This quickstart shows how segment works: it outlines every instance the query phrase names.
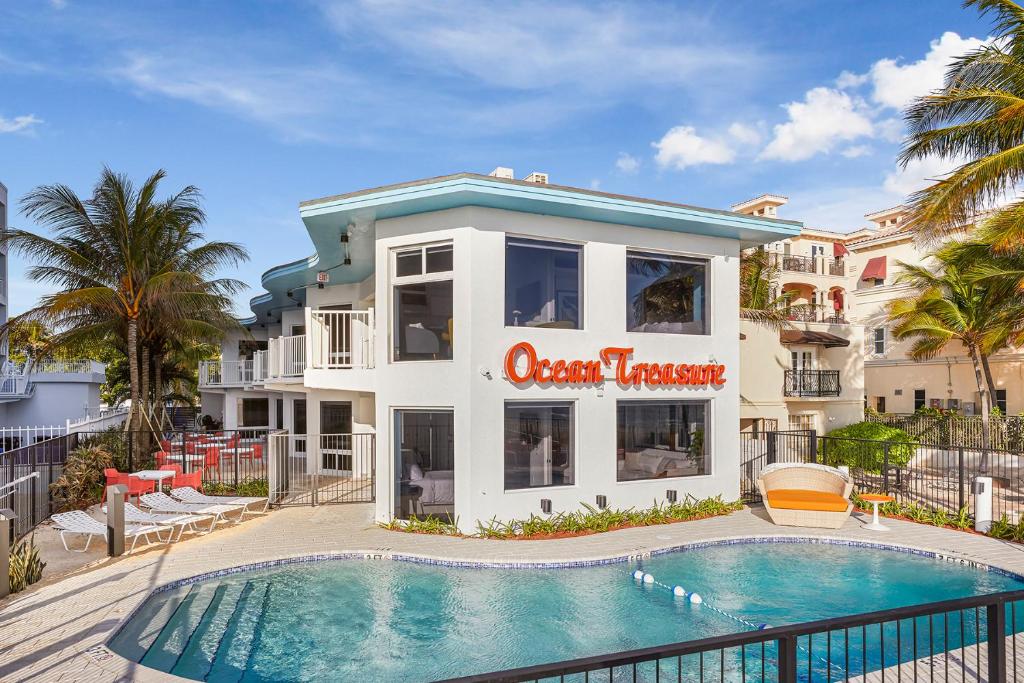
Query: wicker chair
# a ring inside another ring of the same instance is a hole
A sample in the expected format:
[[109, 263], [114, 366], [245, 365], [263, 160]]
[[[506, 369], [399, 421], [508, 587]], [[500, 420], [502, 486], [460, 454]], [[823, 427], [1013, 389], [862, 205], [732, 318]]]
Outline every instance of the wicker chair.
[[852, 512], [853, 504], [850, 500], [853, 484], [849, 476], [837, 469], [822, 465], [799, 463], [780, 463], [766, 466], [761, 472], [757, 482], [766, 510], [773, 523], [778, 525], [837, 529], [842, 527]]

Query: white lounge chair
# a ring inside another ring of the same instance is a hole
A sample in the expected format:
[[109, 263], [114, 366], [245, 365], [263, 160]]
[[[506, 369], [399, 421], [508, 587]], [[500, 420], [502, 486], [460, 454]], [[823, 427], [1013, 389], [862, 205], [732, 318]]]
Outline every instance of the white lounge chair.
[[[204, 515], [173, 513], [156, 513], [144, 511], [130, 503], [125, 503], [125, 521], [146, 525], [157, 525], [163, 527], [170, 527], [171, 536], [168, 540], [179, 541], [186, 527], [194, 531], [198, 531], [196, 524], [203, 521], [210, 520], [210, 527], [208, 531], [212, 531], [217, 519], [212, 515]], [[177, 537], [173, 537], [174, 527], [179, 527]], [[106, 512], [106, 505], [102, 510]]]
[[[51, 518], [59, 530], [62, 542], [66, 550], [72, 552], [86, 552], [91, 542], [92, 537], [99, 536], [105, 539], [107, 534], [107, 527], [105, 523], [95, 519], [83, 511], [71, 511], [69, 512], [52, 514]], [[145, 535], [147, 543], [151, 543], [149, 534], [155, 534], [158, 541], [165, 542], [160, 535], [161, 527], [155, 525], [125, 524], [125, 537], [133, 539], [129, 552], [133, 550], [139, 538]], [[83, 534], [88, 537], [84, 548], [80, 550], [74, 550], [69, 547], [65, 535], [68, 534]], [[173, 529], [168, 531], [173, 534]]]
[[[186, 503], [199, 504], [229, 504], [245, 506], [242, 514], [258, 515], [266, 513], [269, 503], [269, 498], [253, 497], [211, 496], [202, 493], [191, 487], [180, 487], [171, 490], [170, 495]], [[249, 505], [262, 504], [262, 510], [250, 510]]]
[[244, 510], [245, 505], [213, 504], [193, 504], [180, 502], [161, 492], [143, 494], [140, 499], [141, 504], [155, 512], [197, 515], [213, 515], [215, 520], [211, 523], [211, 527], [221, 521], [227, 521], [226, 514]]

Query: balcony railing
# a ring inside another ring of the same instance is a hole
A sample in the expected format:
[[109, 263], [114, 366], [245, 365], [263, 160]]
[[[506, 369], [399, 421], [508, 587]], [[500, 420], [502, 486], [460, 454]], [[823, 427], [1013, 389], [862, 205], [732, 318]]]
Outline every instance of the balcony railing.
[[266, 350], [261, 350], [254, 353], [253, 362], [253, 382], [257, 384], [266, 380], [268, 376], [268, 356], [269, 352]]
[[842, 312], [836, 311], [833, 307], [821, 306], [809, 304], [794, 304], [787, 312], [787, 318], [792, 321], [813, 322], [822, 322], [832, 324], [849, 324]]
[[839, 258], [834, 258], [832, 259], [827, 259], [826, 262], [827, 274], [835, 276], [845, 276], [845, 265], [843, 259]]
[[311, 342], [309, 367], [325, 369], [373, 368], [374, 310], [365, 311], [328, 311], [314, 310], [310, 311], [308, 330]]
[[268, 345], [268, 379], [274, 379], [288, 377], [301, 377], [307, 365], [306, 352], [306, 335], [292, 335], [270, 339]]
[[237, 386], [253, 383], [253, 361], [248, 360], [240, 361], [204, 361], [200, 363], [199, 378], [201, 386]]
[[786, 370], [784, 381], [784, 395], [800, 397], [836, 397], [840, 395], [841, 388], [838, 370]]
[[782, 270], [792, 272], [815, 273], [816, 269], [815, 265], [816, 261], [815, 257], [795, 255], [783, 255], [781, 259], [781, 266]]
[[[845, 276], [845, 265], [843, 259], [829, 258], [822, 256], [814, 256], [783, 254], [776, 254], [776, 262], [782, 271], [815, 274], [825, 274], [833, 276]], [[822, 266], [817, 265], [821, 260]]]

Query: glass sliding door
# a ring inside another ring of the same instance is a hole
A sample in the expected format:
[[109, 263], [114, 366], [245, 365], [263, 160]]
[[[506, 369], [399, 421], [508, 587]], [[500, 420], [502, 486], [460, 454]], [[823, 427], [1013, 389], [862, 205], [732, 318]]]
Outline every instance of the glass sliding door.
[[510, 401], [505, 403], [505, 490], [554, 486], [573, 485], [574, 481], [574, 439], [573, 406], [572, 402], [522, 402]]
[[454, 415], [452, 410], [399, 409], [394, 411], [395, 517], [401, 519], [420, 518], [430, 515], [455, 520], [454, 493]]

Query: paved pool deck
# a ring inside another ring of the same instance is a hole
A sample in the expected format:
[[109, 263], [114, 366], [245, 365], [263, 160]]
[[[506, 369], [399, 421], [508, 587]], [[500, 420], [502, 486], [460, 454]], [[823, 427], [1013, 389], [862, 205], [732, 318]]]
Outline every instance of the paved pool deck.
[[696, 543], [745, 538], [788, 537], [826, 538], [884, 544], [939, 553], [949, 560], [985, 564], [1024, 575], [1024, 546], [975, 535], [889, 519], [890, 532], [870, 532], [861, 528], [863, 518], [859, 512], [839, 531], [774, 526], [757, 507], [717, 518], [546, 541], [502, 541], [410, 534], [379, 529], [372, 523], [372, 505], [362, 504], [282, 509], [170, 545], [158, 545], [115, 560], [96, 555], [96, 562], [60, 577], [52, 577], [0, 602], [0, 681], [169, 681], [182, 679], [138, 666], [111, 653], [104, 645], [122, 623], [156, 588], [179, 580], [235, 566], [314, 555], [352, 553], [387, 560], [392, 554], [451, 561], [521, 564], [569, 562], [627, 556], [644, 556], [656, 550]]

